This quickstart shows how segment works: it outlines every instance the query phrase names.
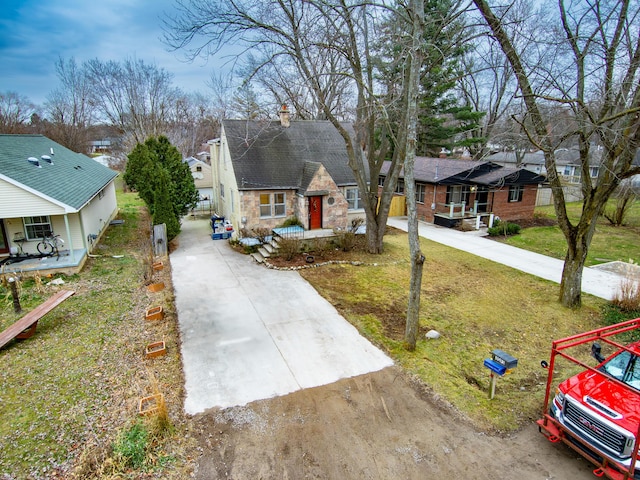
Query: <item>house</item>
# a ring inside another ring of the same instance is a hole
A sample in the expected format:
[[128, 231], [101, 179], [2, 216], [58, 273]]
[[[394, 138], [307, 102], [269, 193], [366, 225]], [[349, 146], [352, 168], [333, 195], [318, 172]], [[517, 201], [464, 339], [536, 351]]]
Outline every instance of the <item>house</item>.
[[237, 229], [274, 228], [280, 226], [287, 218], [296, 217], [306, 230], [346, 228], [354, 217], [363, 217], [364, 211], [360, 206], [359, 192], [353, 173], [348, 164], [345, 142], [333, 125], [327, 121], [290, 121], [288, 110], [284, 105], [278, 121], [222, 120], [220, 139], [210, 141], [212, 162], [214, 202], [218, 214], [231, 221]]
[[211, 200], [213, 195], [211, 166], [205, 162], [194, 157], [190, 157], [183, 160], [184, 162], [188, 164], [193, 177], [195, 186], [199, 193], [200, 201], [209, 203]]
[[[504, 220], [518, 220], [532, 217], [534, 210], [538, 187], [545, 182], [545, 177], [525, 169], [502, 166], [492, 162], [439, 158], [416, 157], [414, 169], [416, 188], [418, 219], [449, 227], [457, 226], [465, 219], [472, 221], [477, 227], [482, 219], [492, 220], [496, 215]], [[390, 215], [404, 215], [404, 180], [402, 171], [395, 191], [398, 199], [394, 198]], [[389, 169], [389, 165], [387, 161], [381, 170], [380, 186]], [[398, 204], [402, 206], [398, 212]]]
[[[117, 213], [117, 207], [114, 180], [118, 174], [83, 154], [76, 153], [41, 135], [0, 135], [0, 230], [0, 257], [5, 271], [12, 269], [27, 270], [53, 269], [75, 272], [80, 270], [93, 246], [103, 233]], [[37, 246], [44, 236], [51, 233], [58, 234], [64, 242], [64, 254], [48, 261], [28, 262], [23, 257], [38, 255]]]
[[[577, 148], [563, 148], [555, 150], [556, 170], [563, 182], [564, 199], [569, 202], [582, 201], [583, 197], [581, 184], [582, 174], [582, 163], [580, 157], [580, 153]], [[520, 152], [510, 151], [498, 152], [488, 156], [486, 160], [499, 165], [524, 168], [542, 175], [546, 175], [546, 170], [544, 153], [540, 150], [533, 152]], [[595, 145], [590, 149], [589, 170], [589, 175], [593, 183], [596, 183], [601, 169], [601, 163], [602, 147]], [[540, 189], [536, 205], [549, 205], [553, 203], [553, 198], [550, 189]], [[640, 165], [640, 149], [636, 155], [633, 164]]]

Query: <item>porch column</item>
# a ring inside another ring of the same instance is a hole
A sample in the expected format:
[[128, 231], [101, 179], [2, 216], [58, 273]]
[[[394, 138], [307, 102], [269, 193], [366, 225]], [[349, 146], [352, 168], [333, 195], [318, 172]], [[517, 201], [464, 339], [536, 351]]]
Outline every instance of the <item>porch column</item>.
[[66, 235], [69, 243], [70, 257], [71, 261], [75, 263], [76, 260], [73, 245], [73, 241], [71, 235], [68, 218], [68, 214], [66, 212], [63, 216], [65, 225]]

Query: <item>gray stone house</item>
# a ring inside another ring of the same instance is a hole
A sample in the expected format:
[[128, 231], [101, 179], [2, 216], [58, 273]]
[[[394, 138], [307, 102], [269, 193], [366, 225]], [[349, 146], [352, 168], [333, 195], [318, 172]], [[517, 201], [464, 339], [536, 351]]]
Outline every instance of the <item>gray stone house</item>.
[[352, 218], [364, 216], [364, 211], [360, 206], [360, 196], [356, 182], [348, 163], [344, 140], [329, 121], [290, 121], [288, 110], [283, 106], [279, 121], [261, 120], [223, 120], [220, 138], [210, 141], [214, 207], [217, 213], [233, 223], [235, 229], [276, 228], [289, 218], [296, 217], [302, 224], [305, 230], [344, 228], [348, 226]]

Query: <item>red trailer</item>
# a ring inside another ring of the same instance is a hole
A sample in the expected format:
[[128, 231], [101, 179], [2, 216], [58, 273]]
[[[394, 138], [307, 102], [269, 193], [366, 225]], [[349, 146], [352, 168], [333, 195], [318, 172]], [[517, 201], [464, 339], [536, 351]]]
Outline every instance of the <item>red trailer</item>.
[[[622, 334], [640, 328], [640, 318], [554, 341], [549, 362], [541, 362], [549, 370], [544, 403], [543, 417], [537, 422], [540, 430], [551, 442], [563, 442], [597, 466], [594, 475], [615, 480], [640, 479], [640, 465], [637, 461], [640, 435], [640, 340], [625, 346], [615, 339]], [[584, 368], [582, 372], [559, 383], [553, 397], [551, 391], [554, 385], [554, 372], [558, 356]], [[575, 357], [576, 348], [592, 342], [591, 352], [599, 364], [593, 368]], [[605, 358], [601, 355], [602, 345], [615, 352]]]

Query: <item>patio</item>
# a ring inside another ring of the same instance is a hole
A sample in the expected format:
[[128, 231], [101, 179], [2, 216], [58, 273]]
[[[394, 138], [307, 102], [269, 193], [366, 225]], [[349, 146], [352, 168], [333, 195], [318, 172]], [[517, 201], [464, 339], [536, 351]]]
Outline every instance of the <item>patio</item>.
[[38, 272], [45, 275], [57, 273], [74, 274], [79, 272], [87, 259], [87, 253], [86, 249], [77, 249], [72, 251], [66, 250], [60, 251], [59, 255], [48, 256], [34, 255], [17, 255], [4, 257], [0, 261], [0, 273], [11, 273]]

